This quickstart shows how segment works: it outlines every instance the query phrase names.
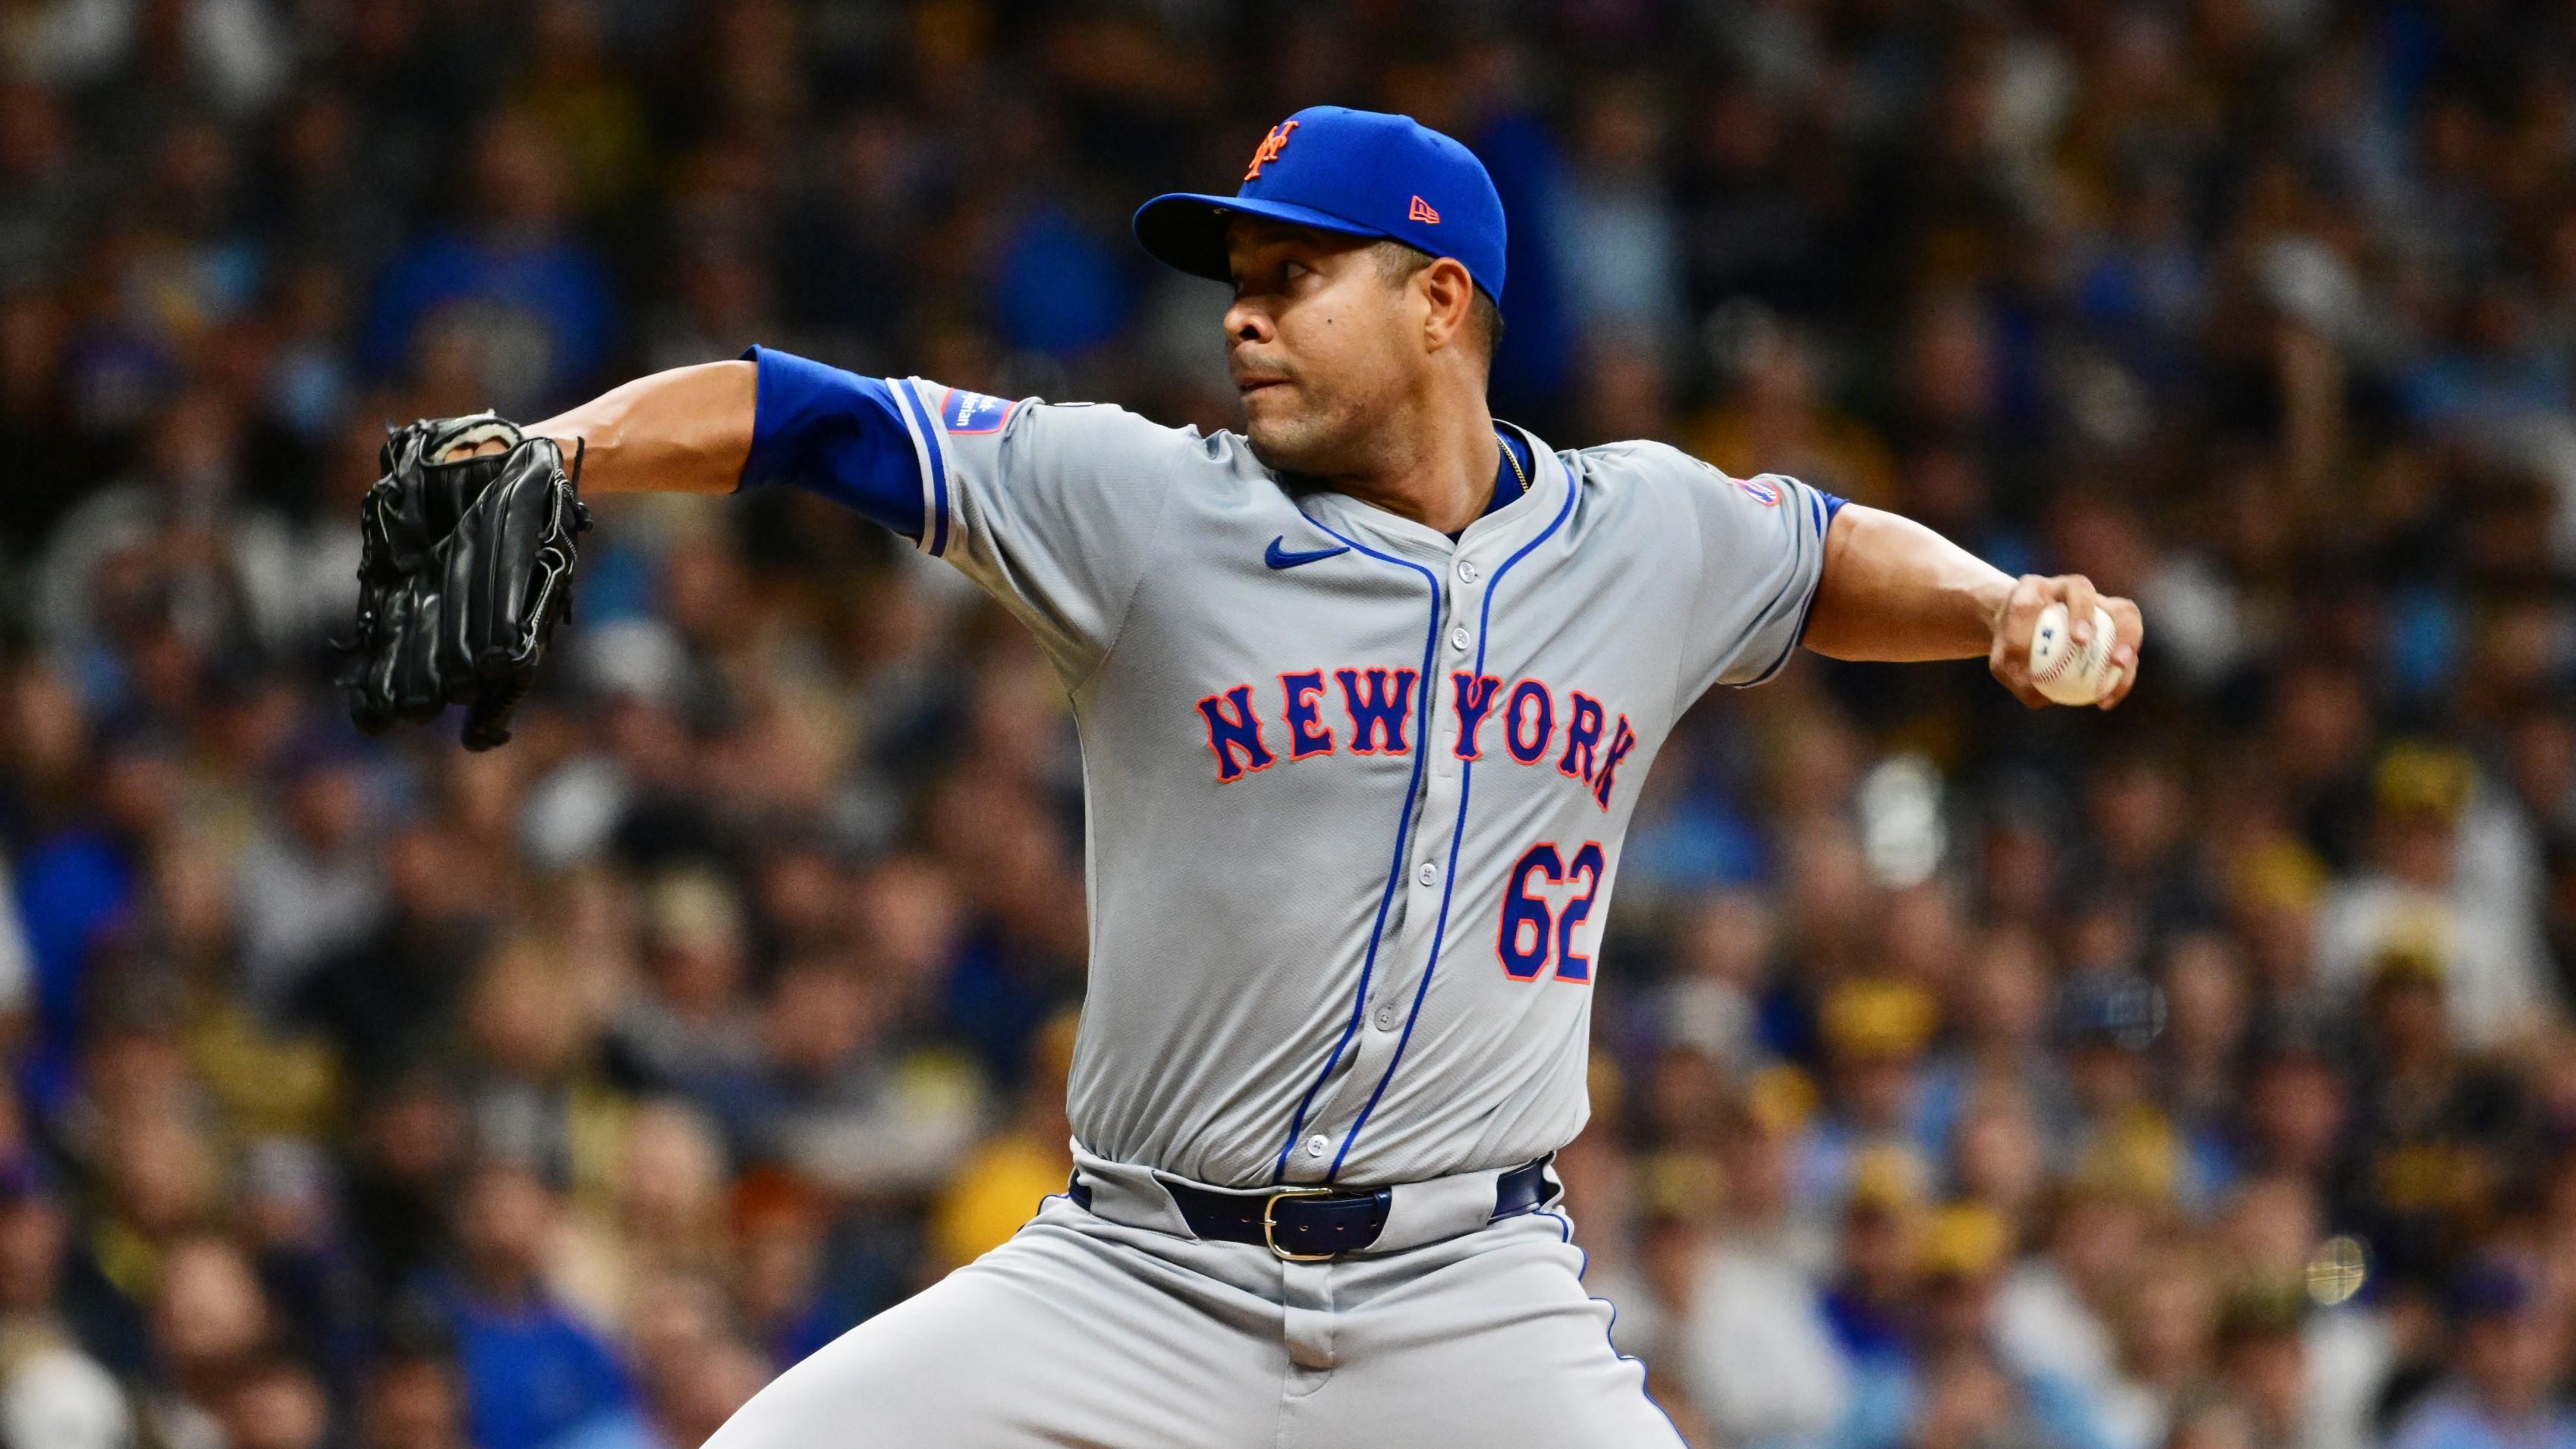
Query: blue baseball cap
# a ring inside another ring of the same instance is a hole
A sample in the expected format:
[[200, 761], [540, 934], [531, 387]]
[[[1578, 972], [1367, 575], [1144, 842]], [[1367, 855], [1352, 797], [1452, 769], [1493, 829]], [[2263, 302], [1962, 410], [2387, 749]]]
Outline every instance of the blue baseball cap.
[[1500, 305], [1505, 275], [1505, 221], [1501, 200], [1483, 164], [1460, 142], [1400, 115], [1321, 105], [1301, 110], [1269, 131], [1257, 148], [1236, 195], [1176, 193], [1155, 197], [1134, 214], [1134, 235], [1150, 254], [1179, 270], [1221, 281], [1228, 281], [1226, 224], [1237, 215], [1257, 216], [1353, 236], [1392, 238], [1437, 257], [1457, 258], [1477, 285]]

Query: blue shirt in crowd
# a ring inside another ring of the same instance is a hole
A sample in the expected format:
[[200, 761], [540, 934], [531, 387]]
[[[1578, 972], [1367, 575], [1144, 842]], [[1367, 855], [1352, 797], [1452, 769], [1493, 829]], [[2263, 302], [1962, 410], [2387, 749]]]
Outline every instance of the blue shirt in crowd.
[[448, 1313], [467, 1390], [470, 1428], [477, 1449], [539, 1449], [575, 1427], [630, 1403], [633, 1397], [625, 1374], [605, 1343], [557, 1306], [541, 1299], [505, 1307], [457, 1291], [446, 1296]]
[[2576, 1414], [2552, 1404], [2520, 1420], [2506, 1420], [2493, 1415], [2465, 1390], [2445, 1389], [2431, 1394], [2401, 1421], [2391, 1439], [2391, 1449], [2576, 1449]]

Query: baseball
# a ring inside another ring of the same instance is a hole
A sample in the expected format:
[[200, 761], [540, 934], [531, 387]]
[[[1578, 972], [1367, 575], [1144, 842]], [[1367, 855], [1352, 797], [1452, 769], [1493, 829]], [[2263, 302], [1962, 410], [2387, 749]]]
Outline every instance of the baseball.
[[2078, 706], [2094, 704], [2117, 685], [2122, 671], [2108, 661], [2117, 639], [2116, 625], [2107, 610], [2098, 604], [2094, 607], [2091, 640], [2080, 648], [2072, 642], [2069, 615], [2063, 604], [2050, 603], [2039, 614], [2030, 648], [2030, 669], [2033, 686], [2048, 699], [2061, 705]]

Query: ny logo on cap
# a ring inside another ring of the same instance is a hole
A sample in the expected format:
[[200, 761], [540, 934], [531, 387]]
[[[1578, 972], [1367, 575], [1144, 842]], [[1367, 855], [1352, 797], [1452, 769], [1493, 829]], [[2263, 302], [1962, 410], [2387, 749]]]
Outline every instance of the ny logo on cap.
[[1271, 128], [1256, 149], [1243, 179], [1247, 181], [1258, 178], [1264, 165], [1277, 158], [1287, 143], [1290, 133], [1302, 123], [1293, 119]]
[[1411, 198], [1408, 220], [1435, 225], [1440, 222], [1439, 213], [1417, 194]]

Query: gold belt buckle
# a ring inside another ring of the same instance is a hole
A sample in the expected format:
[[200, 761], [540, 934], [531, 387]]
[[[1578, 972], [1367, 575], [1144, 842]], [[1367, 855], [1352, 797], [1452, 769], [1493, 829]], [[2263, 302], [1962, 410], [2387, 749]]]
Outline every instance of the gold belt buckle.
[[1262, 1219], [1265, 1244], [1277, 1259], [1290, 1262], [1319, 1262], [1331, 1260], [1339, 1256], [1338, 1252], [1300, 1253], [1284, 1250], [1275, 1239], [1276, 1222], [1274, 1215], [1277, 1203], [1284, 1198], [1333, 1196], [1340, 1190], [1326, 1186], [1281, 1188], [1265, 1197]]

